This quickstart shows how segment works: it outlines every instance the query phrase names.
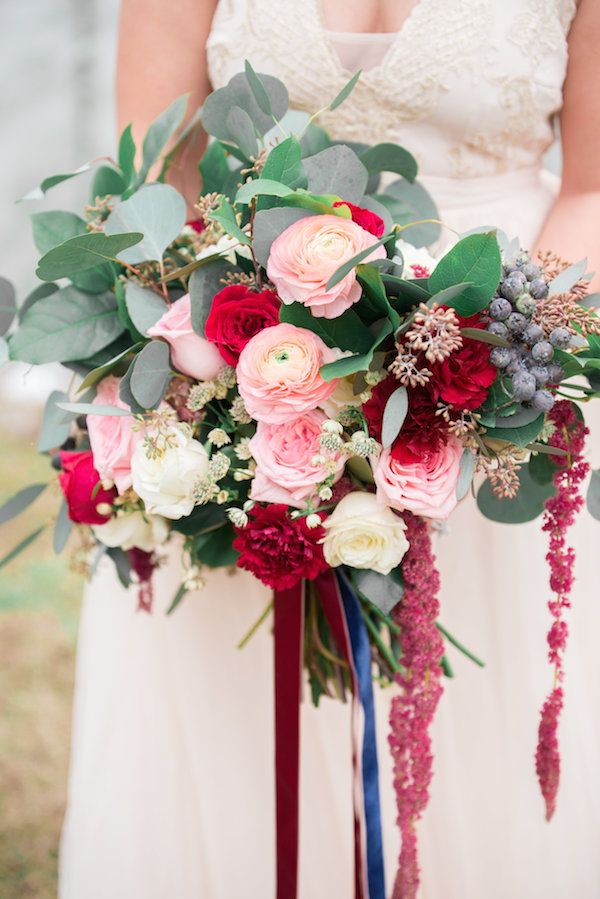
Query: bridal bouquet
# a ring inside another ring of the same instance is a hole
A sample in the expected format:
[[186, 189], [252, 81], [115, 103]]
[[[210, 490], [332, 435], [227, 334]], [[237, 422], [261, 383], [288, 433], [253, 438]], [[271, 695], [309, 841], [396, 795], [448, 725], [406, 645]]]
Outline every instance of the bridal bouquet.
[[[600, 394], [600, 326], [585, 279], [585, 263], [569, 266], [550, 253], [535, 259], [496, 230], [464, 235], [438, 260], [424, 248], [435, 242], [441, 229], [434, 203], [418, 181], [415, 159], [400, 146], [335, 143], [311, 118], [289, 135], [285, 86], [250, 67], [213, 93], [177, 139], [186, 104], [179, 99], [152, 124], [138, 154], [130, 127], [121, 136], [117, 161], [96, 161], [91, 196], [83, 217], [58, 210], [32, 215], [40, 283], [16, 311], [17, 325], [2, 346], [11, 359], [37, 364], [59, 362], [74, 373], [70, 395], [56, 391], [48, 398], [39, 446], [56, 470], [63, 500], [55, 522], [54, 549], [64, 548], [73, 522], [80, 527], [79, 560], [110, 556], [124, 585], [138, 583], [141, 608], [152, 608], [152, 575], [169, 540], [182, 549], [182, 584], [169, 609], [202, 583], [205, 568], [238, 565], [272, 588], [274, 617], [277, 739], [278, 887], [280, 899], [297, 894], [298, 705], [304, 664], [315, 704], [323, 694], [351, 699], [363, 713], [353, 717], [356, 794], [355, 822], [357, 896], [384, 897], [372, 681], [397, 684], [390, 721], [402, 847], [394, 897], [414, 897], [419, 883], [415, 825], [426, 804], [432, 768], [429, 728], [449, 667], [443, 647], [447, 639], [480, 664], [438, 621], [437, 576], [429, 535], [472, 490], [482, 513], [498, 522], [520, 523], [540, 516], [549, 535], [553, 623], [548, 639], [556, 684], [542, 712], [536, 765], [549, 817], [554, 809], [560, 767], [556, 731], [562, 700], [562, 664], [573, 560], [564, 535], [583, 502], [579, 488], [587, 474], [581, 404]], [[203, 187], [195, 218], [186, 222], [185, 199], [164, 179], [198, 121], [213, 138], [199, 164]], [[45, 485], [31, 485], [4, 504], [0, 521], [6, 521], [35, 499]], [[591, 513], [600, 518], [600, 474], [594, 473], [588, 496]], [[12, 322], [14, 301], [5, 281], [2, 317], [5, 333]], [[91, 167], [45, 179], [35, 196]], [[326, 109], [334, 110], [354, 87], [355, 77]], [[36, 538], [38, 530], [7, 556], [6, 561]]]

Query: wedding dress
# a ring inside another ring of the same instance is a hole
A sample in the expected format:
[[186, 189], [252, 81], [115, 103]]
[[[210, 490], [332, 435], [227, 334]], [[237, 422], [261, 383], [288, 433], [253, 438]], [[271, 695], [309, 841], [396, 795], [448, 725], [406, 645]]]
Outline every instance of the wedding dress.
[[[61, 899], [270, 899], [274, 894], [274, 827], [272, 649], [268, 625], [261, 629], [242, 652], [234, 647], [268, 602], [268, 590], [244, 573], [210, 572], [204, 591], [189, 595], [171, 617], [164, 615], [180, 580], [176, 553], [157, 576], [154, 614], [137, 614], [135, 593], [122, 590], [107, 562], [86, 591], [79, 638], [70, 794], [61, 853]], [[544, 636], [549, 624], [545, 541], [538, 522], [510, 528], [484, 520], [469, 497], [434, 544], [442, 574], [441, 622], [487, 661], [483, 671], [449, 648], [456, 676], [446, 682], [434, 730], [435, 773], [429, 807], [421, 824], [422, 899], [592, 899], [600, 895], [600, 681], [597, 644], [600, 634], [597, 570], [598, 523], [583, 514], [575, 530], [578, 559], [566, 670], [566, 707], [560, 729], [564, 761], [556, 819], [546, 824], [533, 768], [538, 712], [551, 683]], [[338, 138], [373, 142], [396, 140], [417, 155], [422, 179], [438, 201], [442, 219], [459, 232], [481, 225], [496, 225], [532, 246], [555, 196], [555, 184], [541, 171], [543, 154], [553, 139], [552, 120], [559, 109], [567, 58], [566, 37], [576, 9], [574, 0], [420, 0], [398, 33], [385, 40], [327, 33], [317, 0], [220, 0], [207, 48], [213, 86], [223, 86], [248, 56], [256, 70], [279, 76], [289, 88], [292, 106], [313, 112], [339, 91], [361, 59], [370, 61], [349, 100], [321, 121]], [[300, 890], [302, 899], [349, 899], [352, 895], [352, 818], [348, 708], [327, 699], [316, 712], [307, 698], [302, 709], [302, 775]], [[398, 846], [386, 737], [390, 690], [378, 695], [379, 747], [387, 877], [391, 886]]]

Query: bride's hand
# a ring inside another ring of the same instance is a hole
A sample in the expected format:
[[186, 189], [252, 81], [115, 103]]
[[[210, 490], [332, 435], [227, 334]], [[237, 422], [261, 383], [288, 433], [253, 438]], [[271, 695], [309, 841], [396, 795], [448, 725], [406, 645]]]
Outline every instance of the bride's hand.
[[[191, 117], [211, 90], [208, 73], [205, 48], [218, 0], [122, 0], [119, 33], [116, 87], [117, 113], [119, 133], [131, 122], [138, 149], [149, 123], [176, 98], [186, 93], [190, 95], [186, 118]], [[169, 174], [169, 179], [183, 194], [191, 206], [196, 201], [200, 183], [197, 167], [206, 139], [204, 132], [199, 128], [194, 144], [190, 143], [178, 157]]]
[[598, 63], [598, 49], [600, 45], [600, 3], [596, 0], [581, 0], [569, 37], [569, 63], [564, 89], [564, 101], [561, 116], [561, 138], [563, 154], [563, 168], [561, 190], [536, 243], [541, 250], [552, 250], [571, 262], [577, 261], [584, 256], [588, 257], [588, 269], [597, 272], [592, 282], [592, 290], [600, 290], [600, 69]]

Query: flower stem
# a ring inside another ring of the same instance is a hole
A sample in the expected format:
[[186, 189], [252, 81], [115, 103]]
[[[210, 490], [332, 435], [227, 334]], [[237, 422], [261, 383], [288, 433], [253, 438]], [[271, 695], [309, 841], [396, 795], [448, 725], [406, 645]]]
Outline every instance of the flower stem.
[[485, 667], [485, 663], [463, 645], [442, 625], [438, 622], [436, 622], [436, 626], [446, 639], [468, 658], [480, 667]]
[[273, 607], [273, 602], [271, 599], [258, 619], [256, 621], [238, 644], [236, 649], [242, 649], [255, 634], [271, 612]]

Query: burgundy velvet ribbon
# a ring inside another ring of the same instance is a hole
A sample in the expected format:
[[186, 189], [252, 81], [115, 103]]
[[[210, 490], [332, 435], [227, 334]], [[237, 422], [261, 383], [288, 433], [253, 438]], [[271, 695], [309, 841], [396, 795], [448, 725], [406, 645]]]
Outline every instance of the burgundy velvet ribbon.
[[[274, 603], [275, 703], [276, 827], [277, 869], [277, 899], [297, 899], [299, 815], [300, 710], [303, 662], [304, 622], [304, 585], [299, 584], [293, 588], [275, 592]], [[351, 644], [340, 590], [334, 573], [328, 570], [315, 581], [320, 601], [339, 651], [349, 664], [352, 677], [353, 694], [352, 713], [352, 744], [354, 817], [355, 899], [366, 899], [368, 892], [365, 855], [364, 818], [360, 811], [362, 806], [361, 775], [359, 759], [358, 686]]]
[[274, 600], [275, 720], [276, 820], [277, 881], [277, 899], [297, 899], [298, 859], [299, 807], [300, 708], [303, 660], [304, 608], [304, 584], [300, 583], [291, 589], [276, 591]]

